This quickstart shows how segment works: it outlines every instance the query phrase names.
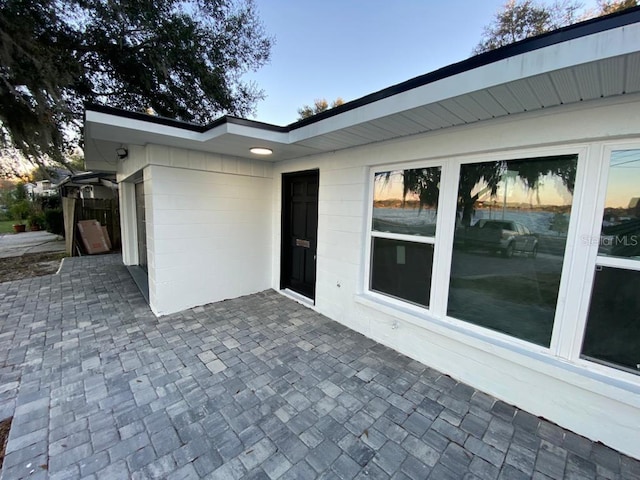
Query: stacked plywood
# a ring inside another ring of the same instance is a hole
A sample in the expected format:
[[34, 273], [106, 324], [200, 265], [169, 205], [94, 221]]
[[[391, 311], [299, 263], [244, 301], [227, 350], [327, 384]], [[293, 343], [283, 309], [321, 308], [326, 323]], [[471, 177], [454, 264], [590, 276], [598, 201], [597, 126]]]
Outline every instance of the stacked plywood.
[[105, 227], [102, 227], [97, 220], [83, 220], [78, 222], [78, 230], [82, 239], [84, 247], [88, 254], [104, 253], [109, 252], [111, 248], [111, 244]]

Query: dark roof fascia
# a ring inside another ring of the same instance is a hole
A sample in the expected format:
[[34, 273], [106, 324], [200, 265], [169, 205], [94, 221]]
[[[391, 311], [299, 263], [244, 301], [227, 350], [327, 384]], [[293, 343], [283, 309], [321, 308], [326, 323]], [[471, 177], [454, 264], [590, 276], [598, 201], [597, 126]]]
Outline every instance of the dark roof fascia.
[[503, 60], [550, 46], [613, 29], [640, 22], [640, 6], [638, 6], [608, 15], [591, 19], [536, 36], [477, 55], [434, 71], [397, 84], [285, 126], [281, 126], [225, 115], [206, 125], [201, 125], [188, 122], [95, 104], [85, 104], [85, 121], [87, 111], [93, 111], [203, 133], [226, 123], [256, 128], [268, 131], [287, 133], [294, 130], [407, 91], [417, 88]]
[[640, 6], [605, 16], [592, 19], [565, 27], [498, 48], [469, 58], [434, 71], [408, 80], [330, 109], [305, 119], [300, 120], [289, 125], [291, 130], [299, 128], [380, 100], [484, 66], [512, 57], [571, 40], [640, 22]]
[[203, 126], [195, 123], [187, 122], [165, 117], [157, 116], [139, 112], [135, 112], [123, 109], [92, 103], [85, 103], [85, 122], [86, 120], [86, 112], [90, 111], [107, 114], [130, 119], [143, 121], [182, 129], [201, 133], [207, 130], [207, 127], [212, 128], [218, 125], [212, 125], [224, 123], [225, 117], [219, 118], [209, 126]]
[[291, 130], [289, 128], [227, 115], [221, 117], [206, 125], [202, 125], [170, 118], [116, 108], [98, 104], [87, 103], [85, 106], [85, 122], [86, 120], [86, 112], [89, 111], [108, 114], [130, 119], [143, 121], [171, 127], [179, 128], [200, 133], [205, 132], [225, 124], [232, 124], [278, 132], [287, 133]]

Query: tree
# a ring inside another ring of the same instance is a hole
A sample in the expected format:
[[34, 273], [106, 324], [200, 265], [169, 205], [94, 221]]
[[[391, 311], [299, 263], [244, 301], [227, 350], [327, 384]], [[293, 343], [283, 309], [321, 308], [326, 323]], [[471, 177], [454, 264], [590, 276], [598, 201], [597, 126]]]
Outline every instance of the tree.
[[206, 123], [223, 113], [246, 115], [254, 111], [255, 103], [265, 95], [254, 84], [244, 82], [241, 77], [245, 72], [257, 69], [268, 61], [273, 40], [265, 34], [252, 0], [3, 0], [0, 4], [0, 138], [3, 148], [15, 148], [31, 161], [41, 166], [47, 158], [64, 163], [65, 152], [78, 141], [85, 101], [140, 111], [152, 108], [160, 115], [187, 121]]
[[554, 29], [575, 22], [577, 17], [577, 13], [581, 6], [577, 3], [572, 1], [556, 2], [550, 6], [538, 3], [533, 0], [509, 0], [496, 15], [492, 23], [484, 29], [482, 39], [472, 52], [478, 54], [504, 46]]
[[612, 13], [634, 7], [638, 5], [638, 0], [624, 0], [616, 1], [598, 0], [598, 6], [600, 13], [600, 15], [604, 15]]
[[315, 99], [313, 106], [305, 105], [302, 108], [298, 109], [299, 120], [305, 119], [317, 114], [325, 111], [330, 108], [334, 108], [345, 103], [342, 98], [338, 97], [337, 99], [333, 101], [330, 105], [325, 98], [319, 99]]
[[611, 13], [633, 7], [638, 4], [637, 0], [599, 0], [598, 7], [595, 11], [584, 11], [581, 3], [571, 0], [559, 0], [551, 4], [538, 3], [534, 0], [509, 0], [497, 14], [491, 24], [485, 27], [481, 40], [473, 50], [474, 54], [482, 53], [534, 36], [572, 24], [578, 21]]

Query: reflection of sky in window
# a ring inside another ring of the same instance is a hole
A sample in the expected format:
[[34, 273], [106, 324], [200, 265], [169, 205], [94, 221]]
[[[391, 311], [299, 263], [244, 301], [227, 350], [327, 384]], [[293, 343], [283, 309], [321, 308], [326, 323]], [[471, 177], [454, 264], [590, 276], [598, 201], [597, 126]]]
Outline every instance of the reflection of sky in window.
[[[396, 171], [392, 171], [390, 176], [388, 178], [382, 173], [376, 175], [374, 185], [374, 201], [389, 200], [393, 199], [395, 200], [402, 199], [403, 187], [403, 171], [400, 170]], [[420, 198], [416, 194], [409, 192], [406, 197], [406, 200], [417, 200]]]
[[500, 204], [504, 201], [506, 192], [506, 202], [512, 204], [528, 204], [532, 206], [563, 206], [572, 204], [572, 196], [564, 184], [561, 178], [555, 175], [546, 175], [540, 178], [537, 188], [533, 189], [527, 187], [524, 182], [515, 175], [512, 174], [507, 176], [506, 183], [504, 179], [498, 184], [496, 196], [491, 196], [491, 191], [487, 187], [487, 183], [477, 184], [473, 190], [472, 195], [480, 193], [478, 201]]
[[640, 197], [640, 149], [634, 150], [614, 151], [611, 156], [607, 192], [606, 207], [613, 208], [629, 208], [632, 200], [636, 198]]

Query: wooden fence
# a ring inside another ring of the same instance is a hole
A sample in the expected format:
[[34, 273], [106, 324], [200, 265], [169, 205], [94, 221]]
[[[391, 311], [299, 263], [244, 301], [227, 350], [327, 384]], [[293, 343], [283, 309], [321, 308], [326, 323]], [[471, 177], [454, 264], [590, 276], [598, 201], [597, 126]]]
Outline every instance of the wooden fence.
[[[112, 250], [119, 250], [121, 246], [121, 239], [120, 220], [118, 199], [86, 199], [63, 197], [63, 208], [65, 220], [65, 231], [67, 239], [67, 251], [69, 254], [76, 255], [78, 251], [77, 246], [81, 245], [77, 232], [77, 222], [83, 220], [96, 220], [107, 229], [112, 246]], [[81, 251], [85, 251], [81, 246]]]

